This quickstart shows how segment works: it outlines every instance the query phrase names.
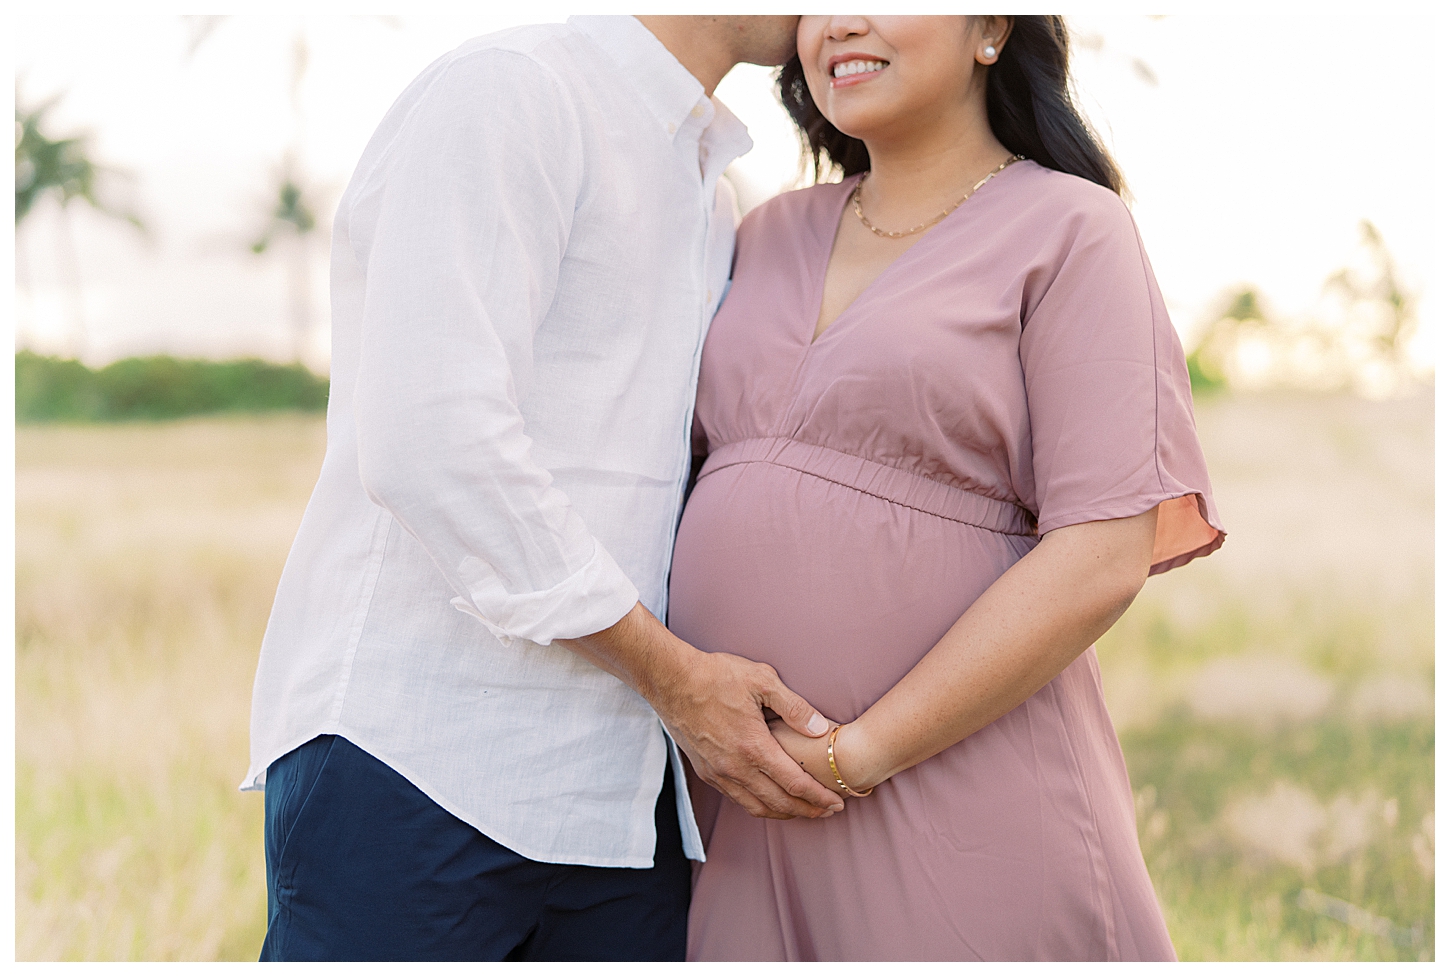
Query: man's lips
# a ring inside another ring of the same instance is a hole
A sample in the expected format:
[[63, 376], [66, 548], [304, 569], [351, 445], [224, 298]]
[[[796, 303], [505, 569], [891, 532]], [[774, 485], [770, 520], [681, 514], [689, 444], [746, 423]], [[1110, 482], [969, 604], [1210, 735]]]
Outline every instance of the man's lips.
[[876, 55], [860, 52], [847, 52], [833, 56], [829, 61], [827, 69], [831, 87], [837, 89], [862, 83], [878, 77], [890, 62]]

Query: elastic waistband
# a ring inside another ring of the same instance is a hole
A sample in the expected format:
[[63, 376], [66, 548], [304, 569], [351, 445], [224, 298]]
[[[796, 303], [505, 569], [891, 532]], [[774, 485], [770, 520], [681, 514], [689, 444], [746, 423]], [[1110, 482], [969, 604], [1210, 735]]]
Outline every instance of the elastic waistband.
[[925, 477], [831, 449], [786, 438], [754, 438], [721, 445], [710, 454], [698, 477], [702, 479], [714, 472], [730, 466], [753, 463], [771, 464], [799, 471], [913, 509], [961, 523], [1007, 535], [1036, 536], [1035, 518], [1022, 506], [990, 498]]

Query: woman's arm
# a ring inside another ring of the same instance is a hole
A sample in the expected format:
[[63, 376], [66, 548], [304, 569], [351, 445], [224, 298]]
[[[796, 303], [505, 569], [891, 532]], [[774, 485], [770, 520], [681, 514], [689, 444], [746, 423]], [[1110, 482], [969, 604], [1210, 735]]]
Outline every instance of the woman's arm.
[[[1046, 685], [1104, 633], [1122, 615], [1142, 587], [1150, 566], [1157, 521], [1157, 508], [1133, 517], [1077, 524], [1049, 532], [1036, 547], [992, 584], [909, 673], [861, 716], [841, 729], [835, 743], [836, 763], [846, 784], [861, 792], [951, 746], [1004, 715]], [[805, 737], [776, 722], [771, 727], [788, 753], [823, 784], [840, 792], [827, 764], [825, 740]]]

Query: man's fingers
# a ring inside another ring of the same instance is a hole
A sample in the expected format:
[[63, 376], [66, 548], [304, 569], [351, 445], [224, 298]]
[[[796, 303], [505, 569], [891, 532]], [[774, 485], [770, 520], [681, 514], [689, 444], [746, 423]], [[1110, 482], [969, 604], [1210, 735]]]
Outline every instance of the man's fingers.
[[746, 786], [760, 802], [765, 810], [754, 816], [778, 819], [815, 818], [823, 815], [824, 811], [790, 795], [763, 772], [758, 772], [747, 782]]
[[789, 819], [797, 817], [816, 818], [826, 813], [822, 807], [815, 806], [789, 793], [762, 769], [752, 770], [739, 784], [760, 804], [763, 810], [750, 812], [755, 816], [782, 819]]
[[[710, 779], [711, 784], [754, 817], [781, 819], [789, 819], [791, 815], [778, 813], [770, 808], [742, 783], [726, 777], [716, 777]], [[768, 778], [762, 778], [768, 784]]]
[[824, 810], [840, 810], [845, 806], [838, 794], [824, 786], [808, 773], [776, 744], [777, 756], [768, 757], [760, 765], [760, 772], [792, 799], [791, 809], [796, 810], [796, 804], [804, 804], [810, 810], [805, 816], [815, 816]]
[[776, 713], [793, 729], [806, 736], [819, 737], [829, 731], [830, 723], [803, 698], [788, 688], [772, 670], [769, 681], [764, 685], [762, 705]]
[[700, 778], [755, 817], [787, 817], [773, 812], [744, 785], [743, 781], [752, 768], [741, 765], [738, 771], [720, 767], [715, 764], [707, 762], [693, 751], [686, 750], [692, 765]]
[[[815, 739], [829, 731], [831, 724], [804, 699], [787, 688], [770, 666], [725, 654], [706, 659], [723, 670], [722, 681], [714, 683], [715, 695], [692, 715], [688, 713], [676, 741], [684, 743], [696, 767], [702, 778], [754, 816], [779, 818], [816, 817], [843, 809], [841, 799], [801, 768], [767, 730], [762, 710], [772, 712], [798, 733]], [[720, 696], [722, 687], [740, 695], [742, 700]]]
[[748, 776], [743, 779], [744, 786], [774, 811], [795, 816], [818, 817], [829, 810], [840, 810], [844, 805], [836, 794], [823, 786], [801, 767], [772, 736], [767, 735], [746, 749], [743, 755], [751, 767]]
[[744, 763], [734, 763], [702, 772], [704, 778], [754, 816], [787, 819], [795, 817], [816, 818], [831, 810], [840, 810], [843, 806], [838, 796], [822, 786], [796, 764], [771, 737], [755, 749], [746, 751]]
[[719, 785], [728, 798], [744, 809], [754, 817], [767, 817], [775, 815], [747, 790], [733, 783], [726, 781]]

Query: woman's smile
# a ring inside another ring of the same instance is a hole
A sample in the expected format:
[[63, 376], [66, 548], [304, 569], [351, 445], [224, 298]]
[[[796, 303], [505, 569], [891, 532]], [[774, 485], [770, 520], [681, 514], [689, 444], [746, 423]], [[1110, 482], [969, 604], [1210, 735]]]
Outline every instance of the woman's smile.
[[877, 78], [890, 62], [880, 58], [852, 52], [832, 56], [828, 64], [828, 72], [831, 88], [837, 89], [862, 83]]

